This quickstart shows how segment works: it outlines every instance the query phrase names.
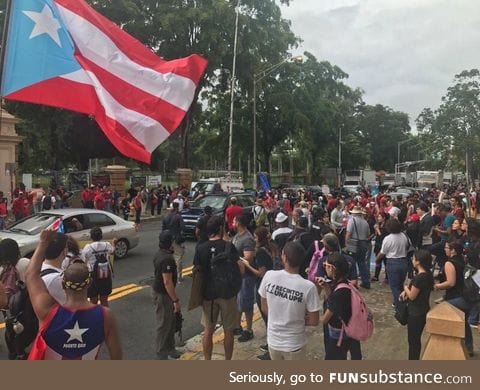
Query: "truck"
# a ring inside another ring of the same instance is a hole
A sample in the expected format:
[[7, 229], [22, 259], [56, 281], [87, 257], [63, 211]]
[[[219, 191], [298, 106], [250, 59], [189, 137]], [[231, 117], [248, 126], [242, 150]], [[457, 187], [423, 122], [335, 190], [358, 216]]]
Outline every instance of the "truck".
[[419, 188], [424, 188], [441, 187], [443, 184], [443, 173], [440, 169], [439, 171], [416, 171], [416, 183]]
[[377, 176], [375, 170], [364, 169], [366, 170], [348, 170], [344, 172], [344, 178], [343, 187], [347, 190], [351, 192], [358, 192], [359, 187], [370, 186], [377, 186]]
[[234, 192], [244, 192], [244, 187], [243, 182], [241, 178], [228, 178], [223, 177], [219, 178], [203, 178], [196, 182], [192, 182], [191, 193], [201, 192], [205, 192], [205, 194], [209, 194], [217, 192], [225, 192], [229, 193]]

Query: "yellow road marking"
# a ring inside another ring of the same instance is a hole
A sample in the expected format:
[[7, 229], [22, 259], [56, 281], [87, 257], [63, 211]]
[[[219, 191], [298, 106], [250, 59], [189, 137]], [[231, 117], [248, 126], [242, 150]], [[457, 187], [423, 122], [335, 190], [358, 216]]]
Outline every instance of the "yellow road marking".
[[[190, 351], [186, 352], [182, 355], [181, 360], [192, 360], [201, 353], [203, 353], [203, 351], [202, 346], [201, 346], [194, 351]], [[224, 339], [224, 333], [223, 331], [217, 334], [214, 334], [213, 339], [213, 343], [214, 345], [223, 341]], [[256, 313], [255, 311], [253, 318], [253, 322], [255, 322], [261, 318], [261, 314], [258, 310]], [[241, 326], [244, 327], [246, 326], [246, 322], [244, 319], [241, 323]]]
[[[139, 286], [135, 284], [130, 284], [123, 286], [119, 287], [112, 290], [112, 293], [107, 300], [112, 301], [119, 299], [123, 297], [141, 290], [147, 287], [148, 286]], [[3, 322], [1, 323], [0, 324], [0, 330], [5, 328], [5, 323]]]
[[118, 299], [146, 288], [146, 286], [138, 286], [127, 290], [109, 296], [108, 300], [111, 301]]

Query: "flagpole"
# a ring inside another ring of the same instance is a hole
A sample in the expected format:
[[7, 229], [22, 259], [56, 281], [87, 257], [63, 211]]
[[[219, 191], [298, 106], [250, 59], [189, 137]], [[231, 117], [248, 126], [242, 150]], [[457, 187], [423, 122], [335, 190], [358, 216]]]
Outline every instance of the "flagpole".
[[[3, 96], [1, 93], [3, 86], [4, 70], [5, 52], [6, 52], [5, 48], [7, 40], [10, 21], [11, 5], [11, 0], [6, 0], [6, 6], [4, 23], [3, 28], [3, 32], [1, 45], [0, 68], [0, 109], [3, 104]], [[1, 115], [1, 109], [0, 114]]]

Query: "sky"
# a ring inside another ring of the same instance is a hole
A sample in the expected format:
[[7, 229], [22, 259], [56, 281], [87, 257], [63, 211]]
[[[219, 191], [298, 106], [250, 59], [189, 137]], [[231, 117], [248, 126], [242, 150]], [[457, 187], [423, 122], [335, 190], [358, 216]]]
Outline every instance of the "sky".
[[336, 65], [349, 74], [348, 85], [364, 90], [364, 101], [369, 104], [381, 104], [409, 114], [411, 126], [424, 107], [435, 109], [441, 104], [441, 97], [445, 95], [449, 86], [453, 85], [453, 77], [465, 69], [480, 68], [480, 0], [292, 0], [290, 7], [282, 6], [282, 12], [285, 18], [291, 20], [293, 32], [303, 40], [299, 52], [308, 51], [315, 55], [319, 61], [326, 60]]

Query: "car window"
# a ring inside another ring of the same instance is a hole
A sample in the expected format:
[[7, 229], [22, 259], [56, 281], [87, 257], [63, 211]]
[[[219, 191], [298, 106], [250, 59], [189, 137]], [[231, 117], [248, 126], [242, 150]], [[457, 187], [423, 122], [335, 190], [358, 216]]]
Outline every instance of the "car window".
[[244, 207], [248, 207], [253, 206], [254, 203], [253, 198], [250, 197], [245, 195], [240, 195], [242, 196], [237, 196], [238, 201], [241, 206]]
[[207, 196], [200, 199], [199, 199], [192, 204], [192, 207], [198, 208], [202, 208], [202, 209], [208, 205], [209, 206], [216, 210], [222, 210], [224, 206], [225, 200], [225, 196], [218, 196], [212, 195], [214, 196]]
[[84, 229], [86, 228], [90, 229], [94, 227], [99, 227], [116, 225], [113, 219], [108, 216], [104, 214], [98, 213], [93, 213], [91, 214], [85, 214], [84, 216], [85, 220]]
[[66, 218], [63, 221], [65, 232], [66, 233], [71, 233], [83, 230], [85, 229], [85, 220], [84, 215], [81, 214]]
[[58, 215], [40, 213], [18, 222], [11, 226], [8, 230], [17, 233], [32, 235], [37, 235], [43, 230], [50, 226], [54, 221], [60, 218]]

